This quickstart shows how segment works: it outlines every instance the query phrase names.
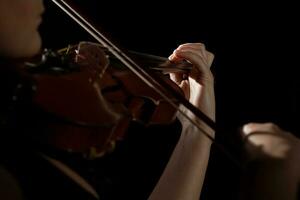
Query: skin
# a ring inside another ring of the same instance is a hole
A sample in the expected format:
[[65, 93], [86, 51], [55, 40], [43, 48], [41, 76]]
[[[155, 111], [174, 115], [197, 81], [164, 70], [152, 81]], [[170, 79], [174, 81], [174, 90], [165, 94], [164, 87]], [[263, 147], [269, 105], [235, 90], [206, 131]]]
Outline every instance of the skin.
[[38, 27], [41, 22], [41, 14], [43, 13], [44, 9], [42, 0], [0, 0], [0, 53], [1, 57], [8, 58], [20, 58], [32, 56], [40, 51], [41, 45], [41, 40], [40, 36], [38, 32]]
[[[183, 127], [182, 133], [179, 141], [170, 159], [164, 172], [149, 199], [182, 200], [188, 200], [199, 199], [204, 180], [212, 142], [190, 123], [187, 122], [184, 118], [180, 117]], [[213, 120], [215, 119], [215, 100], [213, 86], [213, 77], [210, 70], [211, 65], [214, 57], [212, 53], [208, 52], [203, 44], [199, 43], [187, 43], [179, 46], [169, 58], [172, 61], [176, 62], [184, 59], [193, 64], [193, 68], [189, 74], [175, 73], [170, 75], [171, 79], [183, 89], [186, 97], [192, 104], [200, 109]], [[213, 137], [214, 137], [214, 131], [205, 126], [202, 122], [186, 110], [186, 114], [195, 119], [203, 129]], [[185, 76], [189, 77], [186, 79], [183, 77]]]
[[[210, 69], [214, 58], [213, 54], [205, 49], [205, 45], [201, 43], [186, 43], [188, 44], [183, 44], [178, 47], [169, 58], [171, 61], [178, 62], [184, 59], [195, 65], [189, 74], [177, 73], [171, 73], [170, 77], [184, 92], [186, 97], [191, 103], [214, 121], [215, 121], [215, 106], [214, 83], [214, 79]], [[184, 112], [192, 119], [198, 122], [198, 124], [201, 124], [203, 129], [209, 133], [214, 138], [214, 132], [207, 127], [204, 123], [187, 110]], [[191, 124], [185, 119], [180, 115], [178, 116], [182, 123], [184, 129], [185, 126]]]

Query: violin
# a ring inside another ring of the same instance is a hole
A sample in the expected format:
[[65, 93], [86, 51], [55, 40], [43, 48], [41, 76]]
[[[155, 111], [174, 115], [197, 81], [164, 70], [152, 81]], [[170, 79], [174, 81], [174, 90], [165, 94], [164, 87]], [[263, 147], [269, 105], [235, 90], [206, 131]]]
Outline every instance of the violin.
[[[53, 147], [74, 152], [81, 152], [89, 158], [93, 158], [102, 155], [113, 148], [116, 140], [122, 139], [131, 121], [134, 121], [145, 126], [169, 124], [175, 120], [177, 110], [151, 88], [115, 59], [110, 59], [110, 56], [103, 51], [101, 46], [97, 44], [89, 42], [81, 42], [78, 44], [56, 52], [52, 52], [47, 50], [41, 55], [41, 59], [37, 62], [28, 62], [24, 69], [30, 74], [35, 83], [35, 94], [33, 97], [34, 104], [48, 116], [46, 125], [50, 131], [48, 140]], [[163, 80], [177, 91], [179, 95], [183, 95], [182, 92], [175, 83], [161, 73], [159, 73]], [[164, 67], [168, 69], [167, 65], [163, 63], [160, 68]], [[172, 99], [173, 103], [179, 104], [176, 99]]]
[[32, 101], [39, 113], [39, 122], [44, 127], [43, 131], [48, 143], [56, 148], [72, 152], [80, 153], [86, 157], [93, 159], [101, 156], [113, 150], [116, 142], [124, 137], [130, 123], [134, 121], [147, 126], [155, 124], [168, 124], [173, 122], [179, 112], [212, 141], [213, 139], [196, 121], [185, 114], [184, 109], [188, 109], [196, 116], [214, 130], [216, 123], [186, 100], [182, 90], [164, 74], [174, 70], [185, 71], [191, 70], [191, 64], [184, 62], [175, 64], [161, 57], [134, 52], [125, 52], [115, 45], [78, 13], [69, 1], [59, 0], [51, 0], [61, 9], [87, 31], [99, 43], [84, 42], [56, 51], [46, 50], [40, 57], [28, 62], [21, 69], [22, 73], [32, 81]]

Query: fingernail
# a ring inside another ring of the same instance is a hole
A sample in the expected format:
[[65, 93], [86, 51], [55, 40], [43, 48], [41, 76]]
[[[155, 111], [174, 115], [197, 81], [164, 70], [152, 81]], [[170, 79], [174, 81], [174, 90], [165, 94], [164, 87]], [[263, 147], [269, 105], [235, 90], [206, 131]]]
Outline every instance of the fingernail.
[[180, 50], [176, 49], [177, 50], [174, 50], [173, 54], [176, 55], [180, 54]]
[[251, 128], [249, 124], [245, 124], [242, 128], [242, 132], [246, 135], [250, 133], [251, 132]]

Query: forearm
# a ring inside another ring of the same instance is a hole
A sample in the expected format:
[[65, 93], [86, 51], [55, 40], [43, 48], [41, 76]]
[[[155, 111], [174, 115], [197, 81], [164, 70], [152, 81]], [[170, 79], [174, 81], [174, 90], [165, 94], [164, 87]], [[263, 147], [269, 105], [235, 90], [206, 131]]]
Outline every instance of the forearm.
[[200, 194], [201, 190], [203, 184], [210, 153], [211, 141], [194, 127], [192, 125], [185, 128], [177, 145], [159, 181], [151, 195], [149, 199], [153, 200], [157, 199], [172, 200], [188, 200], [199, 199]]

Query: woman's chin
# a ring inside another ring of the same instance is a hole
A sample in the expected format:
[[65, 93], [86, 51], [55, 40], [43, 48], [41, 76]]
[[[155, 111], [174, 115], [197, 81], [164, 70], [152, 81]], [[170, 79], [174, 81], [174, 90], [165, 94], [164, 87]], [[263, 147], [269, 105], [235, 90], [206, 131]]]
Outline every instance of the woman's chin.
[[[42, 43], [40, 35], [38, 33], [30, 40], [26, 40], [28, 41], [21, 46], [15, 48], [17, 49], [13, 49], [11, 54], [10, 57], [13, 58], [17, 59], [20, 58], [29, 58], [36, 55], [36, 54], [40, 53]], [[29, 41], [31, 42], [28, 42]]]
[[21, 57], [31, 57], [39, 53], [40, 52], [42, 43], [40, 35], [38, 33], [37, 38], [36, 36], [34, 40], [32, 40], [31, 44], [26, 47], [25, 47], [24, 51], [24, 55]]

